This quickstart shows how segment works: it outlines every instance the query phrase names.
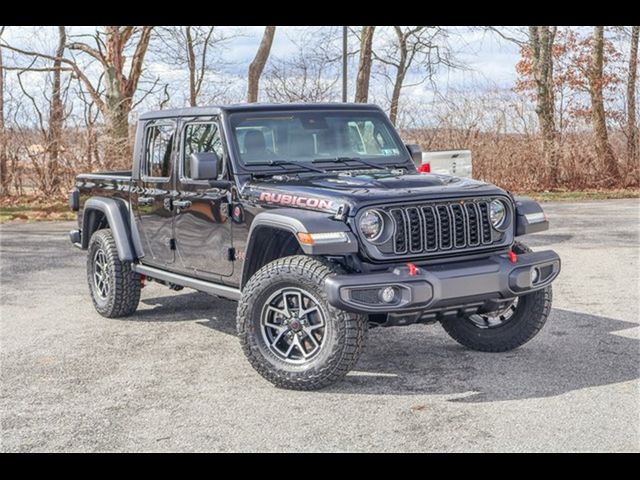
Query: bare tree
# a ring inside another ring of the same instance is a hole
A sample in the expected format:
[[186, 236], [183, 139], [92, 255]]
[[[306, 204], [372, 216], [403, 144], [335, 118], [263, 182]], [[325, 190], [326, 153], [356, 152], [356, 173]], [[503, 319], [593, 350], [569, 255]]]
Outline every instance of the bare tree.
[[598, 156], [601, 160], [610, 179], [614, 180], [619, 178], [619, 168], [611, 146], [609, 141], [607, 128], [603, 95], [604, 31], [604, 26], [595, 26], [592, 43], [592, 52], [588, 78], [591, 101], [591, 116], [595, 137], [596, 151]]
[[51, 170], [54, 174], [51, 179], [51, 183], [50, 187], [51, 192], [56, 192], [60, 184], [60, 177], [54, 173], [58, 172], [59, 159], [62, 141], [62, 132], [64, 124], [65, 116], [64, 106], [62, 96], [61, 87], [62, 75], [61, 66], [66, 43], [66, 31], [64, 26], [58, 26], [58, 42], [53, 63], [52, 80], [52, 92], [51, 96], [47, 138], [48, 153]]
[[[32, 180], [40, 192], [48, 196], [59, 194], [62, 183], [62, 173], [61, 164], [65, 150], [62, 136], [66, 120], [69, 114], [65, 107], [71, 82], [71, 76], [67, 75], [63, 79], [63, 72], [70, 70], [62, 66], [62, 59], [65, 51], [66, 37], [65, 27], [59, 26], [55, 53], [50, 56], [52, 63], [36, 66], [37, 58], [33, 58], [28, 66], [19, 69], [16, 79], [23, 96], [22, 105], [24, 118], [17, 122], [13, 133], [19, 137], [18, 148], [22, 157], [28, 159], [31, 166]], [[49, 93], [41, 87], [37, 88], [38, 94], [34, 96], [24, 84], [22, 76], [34, 72], [45, 72], [44, 85], [51, 87]], [[25, 110], [30, 105], [30, 110]]]
[[[224, 62], [220, 54], [220, 48], [236, 35], [227, 33], [214, 26], [173, 26], [171, 27], [162, 27], [158, 36], [161, 42], [161, 56], [166, 62], [187, 70], [189, 79], [189, 97], [188, 102], [190, 106], [197, 106], [203, 90], [206, 86], [205, 78], [209, 72], [219, 71]], [[215, 86], [219, 86], [219, 82], [215, 82]]]
[[[7, 154], [5, 125], [4, 92], [4, 77], [5, 73], [3, 59], [3, 50], [0, 46], [0, 196], [6, 195], [8, 192]], [[0, 26], [0, 41], [5, 30], [5, 26]]]
[[[91, 38], [94, 45], [79, 41], [74, 41], [66, 45], [67, 49], [87, 57], [101, 66], [105, 81], [105, 91], [100, 93], [90, 77], [89, 69], [83, 66], [74, 58], [63, 57], [59, 61], [69, 67], [81, 82], [100, 110], [106, 125], [108, 138], [106, 154], [112, 163], [127, 156], [129, 152], [128, 117], [134, 106], [133, 100], [141, 78], [144, 60], [148, 47], [153, 27], [149, 26], [138, 27], [130, 26], [105, 26], [102, 30], [98, 30], [92, 35], [83, 35]], [[55, 61], [57, 57], [36, 51], [19, 48], [2, 43], [4, 47], [20, 54]], [[130, 51], [132, 59], [126, 61]], [[126, 71], [127, 62], [131, 65]], [[148, 89], [147, 94], [151, 93], [152, 89]]]
[[258, 101], [259, 85], [259, 81], [269, 56], [275, 34], [276, 28], [275, 26], [266, 26], [263, 35], [259, 48], [253, 60], [250, 65], [248, 75], [248, 81], [247, 102], [254, 103]]
[[[80, 83], [77, 93], [79, 99], [82, 105], [82, 123], [81, 129], [83, 133], [82, 145], [80, 151], [81, 161], [78, 163], [82, 164], [87, 171], [91, 171], [95, 168], [103, 169], [102, 159], [99, 151], [98, 130], [97, 126], [99, 111], [93, 99], [84, 90]], [[99, 79], [98, 86], [98, 90], [101, 90]]]
[[375, 26], [363, 26], [361, 31], [360, 42], [360, 52], [356, 85], [355, 102], [360, 103], [367, 103], [368, 99], [372, 62], [373, 39], [375, 28]]
[[340, 77], [339, 65], [341, 57], [341, 50], [336, 42], [338, 38], [336, 29], [321, 27], [322, 28], [305, 30], [302, 35], [293, 42], [297, 48], [296, 52], [284, 58], [273, 58], [264, 74], [266, 98], [272, 102], [310, 102], [335, 101], [340, 97], [336, 87]]
[[519, 46], [525, 56], [530, 59], [530, 72], [528, 68], [526, 74], [533, 79], [533, 88], [535, 92], [535, 109], [541, 133], [543, 154], [548, 170], [548, 182], [551, 187], [557, 186], [560, 180], [559, 164], [558, 135], [555, 120], [555, 106], [554, 61], [553, 50], [557, 32], [557, 26], [530, 26], [526, 28], [490, 27], [487, 28], [504, 39]]
[[[393, 26], [394, 38], [386, 43], [380, 51], [373, 50], [374, 58], [382, 64], [385, 68], [382, 73], [393, 85], [390, 101], [389, 116], [395, 126], [398, 115], [401, 92], [404, 87], [417, 85], [432, 77], [438, 66], [454, 66], [451, 59], [450, 50], [446, 44], [446, 33], [441, 27], [433, 26], [415, 26], [409, 27]], [[408, 75], [414, 64], [420, 64], [421, 71], [412, 82], [406, 83]]]
[[629, 172], [635, 172], [638, 176], [639, 165], [637, 165], [638, 161], [638, 130], [636, 116], [636, 99], [637, 79], [638, 57], [638, 49], [640, 26], [633, 26], [631, 34], [630, 53], [628, 67], [627, 92], [627, 104], [626, 108], [627, 112], [626, 128], [627, 132], [627, 160], [629, 164]]
[[559, 182], [559, 163], [557, 147], [557, 130], [555, 124], [555, 108], [553, 70], [554, 66], [553, 57], [553, 46], [557, 30], [557, 26], [529, 26], [529, 45], [532, 63], [532, 71], [536, 89], [536, 111], [540, 125], [543, 143], [543, 151], [549, 170], [550, 184], [555, 187]]

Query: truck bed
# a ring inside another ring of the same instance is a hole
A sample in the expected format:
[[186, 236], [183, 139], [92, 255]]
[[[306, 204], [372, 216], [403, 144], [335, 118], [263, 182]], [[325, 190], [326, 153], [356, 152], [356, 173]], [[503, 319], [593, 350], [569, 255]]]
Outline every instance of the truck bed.
[[91, 197], [101, 197], [118, 198], [122, 200], [128, 205], [132, 181], [132, 174], [131, 170], [121, 171], [109, 171], [81, 174], [76, 177], [75, 187], [77, 191], [79, 208], [78, 211], [78, 223], [80, 228], [82, 228], [83, 211], [85, 202]]

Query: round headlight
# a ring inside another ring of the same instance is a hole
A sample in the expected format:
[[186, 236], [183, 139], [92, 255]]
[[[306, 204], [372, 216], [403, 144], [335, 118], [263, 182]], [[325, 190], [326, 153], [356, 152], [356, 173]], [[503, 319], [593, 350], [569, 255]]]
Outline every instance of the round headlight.
[[497, 229], [501, 227], [505, 223], [507, 209], [503, 201], [495, 199], [490, 204], [490, 217], [493, 227]]
[[381, 236], [384, 226], [384, 221], [381, 214], [375, 210], [369, 210], [361, 216], [359, 223], [359, 229], [365, 238], [370, 241], [375, 241]]

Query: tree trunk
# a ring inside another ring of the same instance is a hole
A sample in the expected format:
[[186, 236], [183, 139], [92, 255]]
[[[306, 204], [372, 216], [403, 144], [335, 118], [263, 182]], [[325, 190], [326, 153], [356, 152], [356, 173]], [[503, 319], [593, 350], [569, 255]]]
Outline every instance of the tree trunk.
[[372, 55], [373, 37], [375, 29], [375, 26], [363, 26], [361, 36], [361, 41], [359, 63], [356, 85], [355, 102], [358, 103], [367, 103], [368, 99], [369, 86], [372, 62]]
[[616, 159], [608, 139], [603, 93], [604, 35], [604, 26], [596, 26], [594, 29], [591, 64], [589, 70], [588, 80], [589, 82], [589, 91], [591, 99], [591, 113], [596, 143], [596, 150], [598, 157], [602, 160], [605, 174], [609, 179], [609, 183], [614, 183], [619, 177], [619, 171]]
[[627, 123], [626, 127], [627, 131], [627, 158], [628, 166], [627, 171], [633, 178], [631, 180], [640, 181], [639, 147], [638, 144], [639, 137], [636, 117], [636, 95], [637, 77], [638, 55], [638, 49], [640, 26], [632, 26], [628, 77], [627, 86]]
[[52, 82], [52, 90], [50, 106], [48, 132], [48, 164], [46, 181], [47, 185], [47, 193], [51, 194], [56, 193], [60, 186], [59, 161], [61, 146], [61, 141], [64, 119], [64, 107], [62, 99], [61, 87], [62, 65], [61, 58], [63, 57], [66, 43], [66, 32], [64, 26], [59, 26], [59, 36], [55, 59], [53, 63]]
[[142, 71], [142, 67], [150, 39], [152, 27], [146, 26], [142, 28], [139, 40], [132, 58], [128, 76], [125, 73], [125, 64], [127, 60], [125, 53], [126, 47], [131, 38], [132, 27], [107, 26], [106, 56], [104, 58], [104, 68], [106, 84], [105, 99], [103, 103], [98, 103], [104, 118], [107, 132], [107, 144], [105, 150], [105, 164], [110, 168], [122, 168], [129, 164], [131, 151], [129, 140], [128, 117], [133, 104], [133, 100]]
[[259, 85], [259, 81], [269, 56], [275, 33], [276, 27], [274, 26], [266, 26], [261, 42], [255, 57], [250, 65], [248, 75], [248, 82], [247, 103], [254, 103], [258, 101]]
[[[7, 170], [8, 162], [8, 158], [6, 144], [7, 143], [4, 118], [4, 79], [3, 50], [0, 46], [0, 196], [8, 195], [8, 190], [9, 178]], [[5, 27], [0, 27], [0, 38], [1, 38], [4, 28]]]
[[129, 127], [128, 119], [130, 108], [130, 101], [118, 95], [118, 92], [112, 92], [107, 94], [107, 110], [104, 116], [106, 129], [105, 162], [105, 168], [110, 169], [123, 167], [130, 162]]
[[531, 50], [533, 73], [536, 89], [536, 112], [538, 117], [543, 143], [543, 153], [549, 174], [549, 184], [555, 188], [560, 182], [559, 161], [557, 147], [557, 131], [555, 125], [555, 110], [553, 76], [553, 61], [552, 50], [555, 33], [555, 29], [548, 26], [530, 26], [529, 31], [529, 44]]
[[407, 41], [405, 36], [400, 31], [399, 27], [395, 27], [398, 38], [398, 43], [400, 55], [398, 61], [392, 94], [390, 106], [389, 118], [394, 126], [396, 125], [399, 108], [399, 101], [403, 84], [407, 70]]
[[187, 54], [187, 58], [189, 73], [190, 102], [190, 106], [193, 107], [197, 106], [197, 99], [196, 76], [196, 61], [192, 35], [191, 34], [191, 26], [187, 26], [185, 30]]
[[400, 70], [398, 70], [394, 82], [390, 106], [389, 118], [393, 125], [396, 126], [399, 108], [399, 100], [404, 79], [404, 73]]

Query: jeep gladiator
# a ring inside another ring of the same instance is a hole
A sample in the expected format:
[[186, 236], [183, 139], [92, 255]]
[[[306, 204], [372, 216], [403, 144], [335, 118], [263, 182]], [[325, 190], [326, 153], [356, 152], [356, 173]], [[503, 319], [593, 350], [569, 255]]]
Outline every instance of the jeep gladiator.
[[176, 290], [187, 287], [238, 302], [237, 330], [244, 353], [255, 370], [279, 388], [316, 390], [340, 379], [352, 369], [361, 354], [369, 328], [440, 322], [452, 339], [473, 350], [501, 352], [517, 348], [538, 334], [550, 312], [552, 295], [551, 284], [560, 272], [560, 259], [553, 250], [534, 252], [515, 238], [549, 228], [543, 209], [532, 199], [516, 197], [496, 186], [472, 179], [416, 171], [423, 157], [417, 145], [405, 145], [382, 110], [378, 106], [359, 104], [319, 104], [265, 105], [254, 104], [158, 111], [144, 114], [138, 120], [132, 171], [80, 174], [69, 198], [71, 209], [78, 213], [78, 229], [70, 232], [71, 243], [87, 252], [87, 280], [92, 300], [98, 313], [109, 318], [132, 315], [136, 311], [144, 281], [154, 281]]

